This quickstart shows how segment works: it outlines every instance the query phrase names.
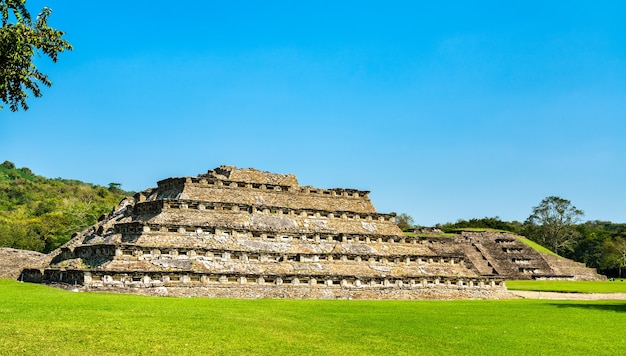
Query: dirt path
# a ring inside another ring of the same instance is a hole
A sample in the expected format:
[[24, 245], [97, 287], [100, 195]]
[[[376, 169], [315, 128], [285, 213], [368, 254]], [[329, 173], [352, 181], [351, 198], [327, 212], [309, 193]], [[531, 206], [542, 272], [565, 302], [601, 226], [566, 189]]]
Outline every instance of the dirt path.
[[550, 292], [524, 291], [519, 291], [511, 290], [510, 293], [523, 298], [534, 299], [568, 300], [626, 300], [626, 293], [572, 293]]

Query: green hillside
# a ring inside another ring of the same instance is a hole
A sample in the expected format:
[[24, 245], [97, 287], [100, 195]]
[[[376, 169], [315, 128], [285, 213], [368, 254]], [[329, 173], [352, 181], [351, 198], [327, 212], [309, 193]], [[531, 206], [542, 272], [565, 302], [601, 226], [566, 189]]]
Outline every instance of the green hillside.
[[0, 165], [0, 247], [8, 247], [48, 252], [68, 241], [73, 233], [77, 232], [95, 223], [100, 215], [107, 213], [124, 197], [132, 193], [119, 189], [119, 184], [111, 183], [108, 188], [79, 181], [58, 178], [52, 179], [36, 175], [28, 168], [16, 168], [12, 162], [6, 161]]

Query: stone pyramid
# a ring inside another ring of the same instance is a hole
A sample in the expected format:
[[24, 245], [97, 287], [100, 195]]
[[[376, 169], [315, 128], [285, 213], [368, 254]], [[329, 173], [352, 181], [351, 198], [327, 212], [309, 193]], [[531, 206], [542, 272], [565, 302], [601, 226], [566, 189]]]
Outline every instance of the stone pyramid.
[[84, 290], [114, 291], [155, 295], [261, 298], [427, 299], [432, 298], [499, 298], [507, 295], [503, 279], [496, 275], [483, 275], [471, 261], [462, 246], [446, 245], [447, 240], [437, 237], [407, 236], [396, 226], [393, 214], [378, 213], [369, 198], [368, 191], [341, 188], [323, 189], [299, 185], [296, 176], [222, 166], [195, 177], [171, 178], [157, 182], [157, 188], [148, 189], [122, 201], [108, 216], [102, 216], [97, 224], [77, 235], [58, 251], [51, 264], [43, 270], [25, 270], [23, 276], [28, 280], [51, 283], [65, 283]]

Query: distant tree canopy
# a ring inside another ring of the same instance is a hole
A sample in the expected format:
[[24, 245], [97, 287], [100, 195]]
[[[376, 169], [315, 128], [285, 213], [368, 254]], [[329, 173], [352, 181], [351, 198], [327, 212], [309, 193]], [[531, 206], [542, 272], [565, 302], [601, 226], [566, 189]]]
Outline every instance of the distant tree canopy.
[[26, 0], [0, 0], [0, 15], [1, 19], [0, 36], [0, 100], [8, 105], [12, 111], [17, 111], [20, 107], [24, 110], [28, 110], [26, 99], [28, 95], [27, 91], [32, 92], [33, 97], [41, 97], [41, 91], [37, 82], [50, 87], [52, 84], [47, 75], [39, 71], [33, 62], [33, 56], [42, 53], [47, 56], [55, 63], [58, 58], [58, 53], [68, 50], [72, 50], [71, 44], [63, 38], [64, 32], [52, 28], [47, 25], [47, 20], [53, 10], [44, 7], [34, 21], [25, 6]]
[[497, 215], [496, 217], [474, 218], [467, 220], [460, 219], [453, 223], [440, 224], [436, 226], [444, 231], [449, 231], [458, 230], [466, 228], [477, 229], [486, 229], [501, 230], [516, 233], [522, 233], [522, 224], [517, 221], [510, 222], [502, 221]]
[[7, 169], [15, 169], [15, 166], [13, 162], [8, 161], [4, 161], [0, 166]]
[[607, 265], [612, 266], [617, 265], [618, 269], [618, 276], [622, 276], [622, 271], [626, 266], [626, 233], [623, 233], [618, 236], [610, 240], [605, 243], [604, 247], [608, 252]]
[[0, 247], [8, 247], [48, 252], [68, 241], [73, 233], [78, 232], [95, 223], [100, 215], [107, 213], [125, 196], [130, 193], [120, 189], [119, 184], [114, 192], [104, 187], [81, 182], [76, 180], [52, 179], [34, 175], [29, 168], [16, 168], [12, 162], [6, 161], [0, 165]]
[[564, 252], [564, 249], [571, 249], [573, 242], [581, 235], [574, 229], [574, 225], [579, 222], [584, 214], [584, 212], [572, 205], [570, 201], [556, 196], [549, 196], [542, 200], [538, 206], [533, 207], [532, 214], [526, 219], [526, 233], [529, 238], [545, 246], [550, 248], [556, 253]]
[[121, 183], [119, 183], [111, 182], [110, 184], [109, 182], [108, 189], [109, 191], [115, 194], [123, 194], [124, 192], [121, 188]]
[[604, 274], [615, 277], [623, 277], [625, 273], [626, 261], [626, 224], [619, 224], [603, 221], [588, 221], [575, 227], [579, 235], [573, 244], [572, 249], [564, 252], [564, 256], [586, 264], [591, 267], [596, 268]]
[[405, 213], [402, 213], [397, 215], [396, 216], [395, 218], [396, 224], [402, 231], [410, 229], [414, 227], [414, 220], [412, 217]]

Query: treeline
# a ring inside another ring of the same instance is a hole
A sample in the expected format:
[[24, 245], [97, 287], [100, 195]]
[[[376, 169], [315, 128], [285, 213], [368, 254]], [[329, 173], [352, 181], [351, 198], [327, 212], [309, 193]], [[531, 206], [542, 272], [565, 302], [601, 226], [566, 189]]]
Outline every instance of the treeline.
[[506, 231], [518, 234], [523, 234], [524, 228], [523, 222], [515, 221], [511, 222], [503, 221], [498, 217], [487, 217], [479, 219], [475, 218], [468, 220], [459, 219], [454, 223], [437, 224], [436, 227], [444, 231], [449, 232], [465, 229], [489, 229]]
[[12, 162], [6, 161], [0, 165], [0, 247], [8, 247], [46, 252], [51, 251], [69, 240], [72, 234], [94, 224], [100, 215], [107, 213], [126, 196], [134, 193], [123, 191], [118, 183], [111, 183], [108, 188], [78, 181], [58, 178], [52, 179], [36, 175], [28, 168], [16, 168]]
[[[583, 223], [575, 224], [563, 230], [567, 239], [554, 251], [562, 256], [576, 261], [585, 263], [588, 267], [596, 268], [599, 273], [612, 277], [622, 277], [626, 275], [626, 224], [601, 221], [588, 221]], [[437, 224], [436, 227], [446, 232], [451, 232], [466, 229], [489, 229], [506, 231], [525, 236], [551, 250], [555, 250], [554, 246], [545, 240], [542, 231], [537, 229], [537, 225], [529, 222], [510, 221], [503, 221], [498, 217], [487, 217], [479, 219], [459, 220], [454, 223]]]

